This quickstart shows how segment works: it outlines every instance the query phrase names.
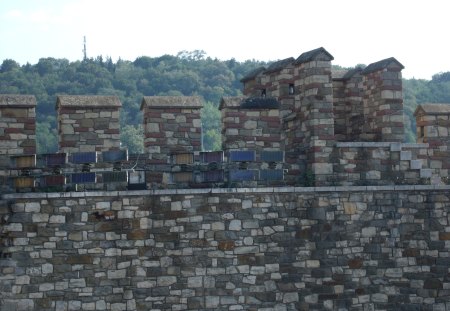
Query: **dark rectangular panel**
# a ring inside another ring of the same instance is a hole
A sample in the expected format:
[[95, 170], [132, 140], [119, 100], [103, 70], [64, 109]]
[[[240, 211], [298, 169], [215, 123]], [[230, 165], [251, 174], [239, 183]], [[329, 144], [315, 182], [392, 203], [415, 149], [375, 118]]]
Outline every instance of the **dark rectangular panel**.
[[45, 161], [45, 163], [47, 167], [62, 166], [66, 164], [67, 160], [67, 154], [65, 153], [56, 153], [54, 154], [46, 154], [44, 155]]
[[284, 179], [283, 170], [281, 169], [269, 169], [267, 170], [260, 170], [260, 180], [273, 181], [277, 181], [282, 180]]
[[209, 152], [202, 152], [200, 153], [201, 163], [223, 163], [223, 157], [224, 159], [223, 152], [224, 151], [211, 151]]
[[174, 172], [176, 173], [172, 173], [172, 181], [176, 183], [191, 182], [192, 182], [193, 178], [193, 173], [191, 172]]
[[90, 172], [86, 173], [72, 173], [70, 176], [71, 183], [76, 184], [91, 183], [95, 183], [96, 181], [96, 176], [95, 172]]
[[70, 159], [72, 163], [76, 164], [80, 164], [97, 163], [97, 152], [75, 152], [77, 153], [72, 153]]
[[66, 181], [66, 177], [63, 175], [48, 175], [43, 177], [43, 186], [60, 186], [65, 185]]
[[102, 152], [102, 161], [105, 162], [116, 162], [127, 161], [128, 159], [128, 150], [112, 150], [110, 151], [106, 151]]
[[126, 182], [128, 181], [128, 176], [126, 171], [116, 171], [114, 172], [102, 172], [102, 175], [103, 183]]
[[234, 151], [230, 151], [229, 154], [229, 160], [235, 162], [248, 162], [255, 161], [255, 151], [247, 150], [236, 150]]
[[147, 187], [146, 183], [139, 183], [133, 184], [129, 183], [127, 187], [128, 190], [146, 190], [147, 188]]
[[213, 170], [209, 171], [206, 171], [202, 172], [202, 182], [223, 182], [224, 178], [224, 171], [222, 170]]
[[284, 162], [284, 152], [282, 151], [262, 151], [260, 155], [261, 161], [264, 162]]
[[250, 181], [255, 179], [255, 171], [253, 170], [230, 170], [229, 175], [230, 181]]

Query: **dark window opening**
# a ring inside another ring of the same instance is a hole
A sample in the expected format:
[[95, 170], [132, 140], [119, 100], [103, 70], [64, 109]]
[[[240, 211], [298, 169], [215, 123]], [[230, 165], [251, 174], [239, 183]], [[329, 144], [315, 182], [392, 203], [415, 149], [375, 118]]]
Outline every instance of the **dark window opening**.
[[289, 89], [288, 94], [290, 95], [294, 95], [295, 91], [294, 84], [289, 84]]
[[419, 138], [423, 138], [425, 135], [424, 126], [420, 126], [422, 127], [419, 127], [419, 132], [418, 134]]

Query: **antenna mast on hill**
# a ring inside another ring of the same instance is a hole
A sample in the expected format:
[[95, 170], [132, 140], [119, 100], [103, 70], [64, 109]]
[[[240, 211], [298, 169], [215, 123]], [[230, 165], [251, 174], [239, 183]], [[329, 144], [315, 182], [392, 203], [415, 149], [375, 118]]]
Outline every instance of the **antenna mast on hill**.
[[84, 56], [83, 58], [84, 62], [87, 58], [86, 43], [86, 36], [84, 36], [84, 41], [83, 56]]

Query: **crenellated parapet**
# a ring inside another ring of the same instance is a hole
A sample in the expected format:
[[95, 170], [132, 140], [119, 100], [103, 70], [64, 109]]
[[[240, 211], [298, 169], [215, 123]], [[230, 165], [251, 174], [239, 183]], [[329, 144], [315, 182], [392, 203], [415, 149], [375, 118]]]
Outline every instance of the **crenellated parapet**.
[[222, 114], [222, 122], [223, 126], [222, 133], [222, 144], [224, 152], [235, 149], [262, 151], [260, 150], [278, 150], [283, 149], [284, 145], [281, 140], [280, 121], [280, 103], [273, 97], [230, 97], [228, 98], [222, 98], [219, 108]]
[[56, 104], [58, 128], [58, 143], [60, 152], [88, 152], [114, 150], [120, 148], [120, 114], [121, 102], [117, 96], [90, 96], [68, 95], [58, 95]]
[[141, 103], [141, 110], [143, 114], [144, 138], [144, 144], [145, 150], [149, 155], [149, 160], [154, 163], [159, 163], [166, 164], [170, 162], [170, 155], [178, 153], [198, 153], [202, 150], [201, 141], [201, 120], [200, 111], [203, 106], [202, 98], [193, 96], [145, 96]]
[[393, 57], [370, 64], [361, 71], [363, 78], [363, 88], [364, 124], [361, 139], [365, 141], [391, 141], [402, 142], [404, 139], [404, 123], [403, 108], [402, 81], [401, 70], [405, 67], [394, 58]]
[[[142, 103], [145, 154], [128, 156], [119, 164], [107, 156], [99, 156], [102, 171], [110, 167], [117, 171], [123, 168], [133, 173], [128, 179], [138, 181], [139, 185], [129, 185], [130, 189], [141, 187], [156, 188], [257, 186], [266, 185], [319, 186], [340, 185], [375, 185], [437, 183], [447, 182], [450, 166], [448, 145], [450, 114], [446, 105], [423, 104], [416, 111], [418, 144], [405, 144], [401, 70], [405, 67], [393, 57], [349, 70], [333, 69], [333, 57], [324, 47], [302, 53], [296, 58], [291, 57], [274, 62], [267, 66], [257, 68], [243, 77], [243, 96], [222, 98], [220, 105], [222, 124], [222, 150], [209, 153], [202, 149], [201, 97], [192, 96], [145, 96]], [[115, 96], [82, 96], [62, 95], [57, 98], [59, 156], [78, 161], [83, 165], [82, 170], [87, 171], [100, 152], [123, 151], [120, 144], [120, 100]], [[0, 153], [3, 167], [8, 167], [11, 156], [36, 154], [35, 129], [35, 111], [36, 101], [33, 96], [0, 95]], [[106, 174], [102, 181], [116, 178]], [[49, 157], [37, 155], [36, 160]]]
[[35, 110], [36, 106], [36, 100], [34, 96], [30, 95], [14, 95], [6, 94], [4, 95], [0, 95], [0, 155], [9, 155], [32, 154], [36, 153], [36, 114]]

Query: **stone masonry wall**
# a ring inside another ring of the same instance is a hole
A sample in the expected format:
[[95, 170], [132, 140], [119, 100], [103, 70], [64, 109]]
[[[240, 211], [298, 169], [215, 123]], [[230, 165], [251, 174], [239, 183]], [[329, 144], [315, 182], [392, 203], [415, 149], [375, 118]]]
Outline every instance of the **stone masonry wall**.
[[57, 97], [57, 101], [56, 105], [58, 116], [59, 152], [64, 152], [68, 153], [77, 152], [89, 152], [114, 150], [120, 148], [120, 132], [119, 111], [121, 104], [117, 96], [73, 96], [63, 95]]
[[404, 67], [394, 59], [392, 58], [374, 63], [365, 68], [362, 72], [363, 77], [364, 97], [363, 95], [365, 121], [361, 138], [365, 141], [395, 141], [402, 142], [404, 139], [404, 129], [403, 106], [402, 88], [401, 71]]
[[[280, 104], [280, 115], [282, 119], [294, 111], [294, 68], [293, 64], [294, 58], [290, 59], [282, 60], [273, 64], [265, 71], [263, 76], [260, 77], [261, 81], [261, 88], [265, 89], [267, 96], [277, 98]], [[284, 65], [279, 68], [278, 65]], [[277, 67], [272, 70], [271, 67]]]
[[36, 153], [36, 135], [35, 131], [36, 127], [35, 123], [36, 113], [35, 115], [36, 100], [34, 96], [22, 95], [0, 95], [0, 155], [15, 155], [32, 154]]
[[335, 137], [336, 141], [361, 141], [360, 137], [364, 124], [363, 93], [363, 85], [360, 67], [347, 72], [341, 79], [333, 79], [333, 99], [334, 123]]
[[430, 146], [426, 158], [431, 168], [440, 172], [440, 176], [449, 183], [450, 159], [450, 151], [449, 147], [450, 143], [449, 137], [450, 121], [450, 109], [448, 108], [449, 104], [421, 104], [416, 110], [415, 115], [416, 117], [417, 141], [421, 143], [426, 143]]
[[351, 76], [346, 82], [345, 96], [346, 98], [346, 105], [348, 113], [346, 117], [347, 141], [359, 141], [362, 139], [360, 137], [364, 123], [363, 91], [363, 78], [360, 74], [361, 70], [357, 68]]
[[35, 115], [36, 100], [34, 96], [24, 95], [0, 95], [0, 193], [4, 192], [8, 190], [8, 178], [12, 173], [6, 170], [11, 167], [11, 156], [20, 155], [31, 155], [36, 153], [36, 113]]
[[184, 96], [180, 97], [170, 96], [149, 96], [142, 99], [141, 110], [143, 111], [144, 139], [144, 145], [146, 150], [149, 154], [149, 159], [151, 163], [158, 163], [165, 164], [170, 163], [170, 156], [175, 153], [192, 152], [200, 153], [202, 147], [201, 140], [201, 123], [200, 110], [203, 106], [199, 97], [192, 97]]
[[333, 175], [330, 175], [330, 182], [337, 185], [394, 185], [407, 184], [411, 185], [418, 184], [439, 184], [446, 183], [447, 172], [439, 168], [430, 161], [430, 157], [433, 153], [427, 144], [419, 144], [387, 142], [341, 142], [336, 144], [336, 147], [333, 152], [332, 161], [334, 165]]
[[[295, 140], [302, 140], [301, 146], [306, 154], [307, 167], [305, 171], [311, 171], [315, 178], [315, 185], [321, 185], [326, 184], [325, 176], [332, 173], [332, 164], [328, 162], [334, 143], [333, 95], [333, 87], [331, 77], [331, 61], [332, 57], [325, 51], [312, 58], [297, 62], [294, 72], [295, 77], [296, 101], [297, 117], [303, 125], [294, 132], [289, 132], [294, 135], [300, 130], [302, 137], [295, 137]], [[295, 144], [289, 142], [291, 147], [296, 148]], [[301, 163], [303, 159], [299, 159]]]
[[0, 300], [3, 310], [322, 310], [400, 310], [449, 310], [450, 282], [448, 278], [450, 229], [449, 222], [450, 203], [449, 186], [392, 186], [388, 187], [350, 187], [227, 189], [85, 192], [4, 195], [0, 205], [3, 222], [0, 267]]
[[262, 150], [283, 150], [284, 145], [281, 140], [280, 119], [280, 112], [278, 108], [241, 108], [241, 104], [245, 97], [238, 97], [236, 98], [224, 98], [221, 103], [222, 123], [222, 142], [223, 150], [226, 151], [236, 149], [261, 151]]
[[346, 94], [345, 89], [346, 81], [342, 79], [333, 79], [333, 105], [334, 123], [335, 137], [336, 141], [347, 141], [347, 117], [349, 113], [348, 108], [346, 102]]

